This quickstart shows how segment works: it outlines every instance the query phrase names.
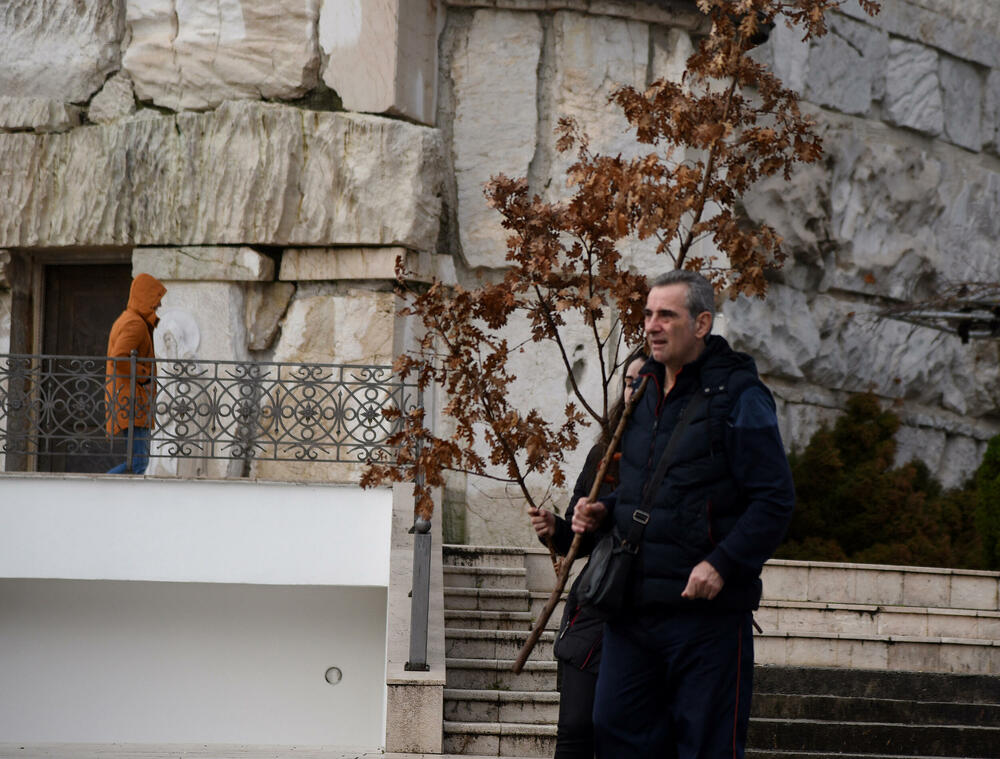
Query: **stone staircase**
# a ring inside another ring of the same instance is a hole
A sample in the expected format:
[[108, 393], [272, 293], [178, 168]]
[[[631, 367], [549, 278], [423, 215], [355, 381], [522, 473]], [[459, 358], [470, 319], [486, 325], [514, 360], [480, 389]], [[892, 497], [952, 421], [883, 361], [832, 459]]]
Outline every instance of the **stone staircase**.
[[[1000, 757], [1000, 576], [995, 573], [774, 561], [764, 569], [765, 599], [756, 618], [765, 630], [755, 640], [758, 666], [748, 752], [749, 759], [901, 759], [905, 757]], [[548, 595], [553, 577], [547, 554], [539, 549], [444, 546], [444, 578], [447, 680], [444, 696], [444, 753], [482, 756], [552, 757], [557, 713], [556, 666], [551, 653], [553, 630], [562, 614], [559, 608], [522, 674], [515, 676], [509, 669]]]

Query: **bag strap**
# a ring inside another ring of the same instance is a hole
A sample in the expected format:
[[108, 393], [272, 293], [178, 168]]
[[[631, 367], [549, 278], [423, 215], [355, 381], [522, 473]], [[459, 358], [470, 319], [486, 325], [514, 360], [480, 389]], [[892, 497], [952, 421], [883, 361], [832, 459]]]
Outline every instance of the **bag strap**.
[[683, 433], [689, 425], [690, 421], [700, 409], [706, 405], [711, 394], [709, 389], [705, 388], [688, 401], [681, 413], [668, 441], [667, 445], [652, 476], [647, 482], [642, 501], [642, 507], [634, 510], [628, 534], [622, 542], [622, 547], [631, 553], [637, 553], [646, 526], [650, 517], [648, 509], [650, 501], [672, 463]]

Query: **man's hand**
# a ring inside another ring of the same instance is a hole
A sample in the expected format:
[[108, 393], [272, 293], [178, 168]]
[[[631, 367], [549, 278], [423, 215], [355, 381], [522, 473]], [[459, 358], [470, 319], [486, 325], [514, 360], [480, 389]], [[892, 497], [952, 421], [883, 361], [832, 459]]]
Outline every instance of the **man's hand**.
[[575, 533], [591, 532], [597, 529], [603, 521], [607, 514], [607, 509], [601, 501], [590, 501], [585, 498], [580, 498], [575, 506], [571, 526]]
[[703, 561], [693, 568], [685, 588], [681, 595], [687, 599], [697, 599], [702, 598], [711, 600], [720, 592], [724, 584], [723, 578], [709, 562]]
[[555, 532], [555, 515], [550, 511], [528, 506], [528, 512], [532, 526], [539, 538], [545, 538], [552, 537]]

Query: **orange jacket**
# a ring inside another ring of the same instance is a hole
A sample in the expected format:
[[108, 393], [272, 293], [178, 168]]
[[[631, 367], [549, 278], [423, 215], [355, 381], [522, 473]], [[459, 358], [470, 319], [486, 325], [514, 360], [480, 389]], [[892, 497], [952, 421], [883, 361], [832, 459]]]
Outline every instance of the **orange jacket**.
[[136, 427], [153, 428], [152, 396], [155, 365], [149, 361], [137, 363], [135, 388], [134, 411], [131, 394], [130, 351], [135, 350], [138, 359], [154, 359], [153, 330], [158, 320], [155, 311], [167, 290], [162, 283], [149, 274], [138, 274], [132, 282], [127, 308], [115, 321], [109, 334], [105, 381], [106, 425], [109, 436], [128, 430], [130, 415]]

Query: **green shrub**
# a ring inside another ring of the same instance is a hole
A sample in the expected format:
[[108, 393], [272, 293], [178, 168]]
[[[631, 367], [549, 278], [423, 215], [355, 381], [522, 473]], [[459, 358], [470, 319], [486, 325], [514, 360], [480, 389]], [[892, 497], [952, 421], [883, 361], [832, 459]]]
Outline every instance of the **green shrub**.
[[1000, 568], [1000, 438], [994, 440], [973, 482], [965, 488], [945, 492], [924, 463], [915, 460], [898, 467], [894, 466], [899, 417], [882, 407], [873, 394], [851, 396], [844, 413], [831, 429], [825, 426], [816, 432], [803, 452], [789, 457], [798, 496], [796, 509], [786, 542], [775, 555], [780, 558], [963, 568]]

